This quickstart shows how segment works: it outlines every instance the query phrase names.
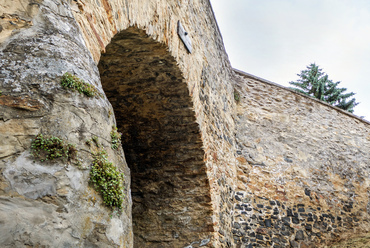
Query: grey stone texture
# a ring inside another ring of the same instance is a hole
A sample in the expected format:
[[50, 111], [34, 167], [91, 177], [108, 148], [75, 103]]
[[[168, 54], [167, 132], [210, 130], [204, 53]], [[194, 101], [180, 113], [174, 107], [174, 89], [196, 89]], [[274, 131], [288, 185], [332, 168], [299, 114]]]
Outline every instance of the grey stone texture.
[[[366, 208], [369, 201], [370, 157], [367, 152], [370, 148], [370, 131], [368, 122], [320, 101], [295, 93], [280, 86], [240, 71], [236, 71], [236, 91], [241, 95], [237, 112], [237, 136], [239, 170], [238, 177], [238, 193], [234, 193], [240, 200], [235, 203], [235, 219], [241, 224], [248, 221], [254, 214], [258, 219], [252, 220], [253, 226], [245, 233], [246, 237], [262, 228], [266, 230], [263, 241], [267, 247], [269, 243], [284, 247], [289, 241], [294, 248], [295, 241], [314, 247], [318, 244], [329, 243], [348, 233], [368, 233], [370, 219]], [[271, 224], [267, 225], [266, 218], [270, 218]], [[241, 239], [236, 242], [242, 243]]]
[[[370, 142], [369, 123], [354, 116], [315, 100], [303, 96], [250, 75], [236, 71], [231, 67], [210, 4], [208, 0], [25, 0], [15, 1], [0, 0], [0, 243], [2, 247], [285, 247], [314, 247], [369, 231], [369, 158]], [[97, 136], [108, 157], [125, 175], [125, 198], [121, 211], [113, 211], [104, 205], [102, 198], [89, 183], [89, 169], [92, 162], [92, 149], [85, 141]], [[42, 162], [34, 158], [30, 152], [31, 141], [39, 133], [56, 136], [76, 145], [81, 166], [62, 160]], [[60, 81], [64, 72], [70, 72], [98, 89], [100, 96], [89, 98], [61, 87]], [[178, 20], [189, 33], [193, 49], [190, 55], [176, 33]], [[122, 134], [122, 148], [112, 150], [110, 133], [116, 125]]]
[[66, 72], [76, 74], [87, 82], [96, 86], [103, 93], [100, 83], [99, 72], [97, 67], [86, 47], [78, 26], [73, 16], [68, 2], [52, 1], [25, 1], [13, 4], [19, 7], [12, 14], [5, 11], [13, 10], [16, 6], [9, 6], [9, 1], [2, 1], [3, 16], [8, 14], [19, 20], [31, 19], [32, 25], [26, 26], [18, 26], [1, 45], [0, 59], [1, 75], [1, 91], [2, 103], [0, 107], [1, 152], [0, 169], [2, 177], [0, 187], [1, 238], [0, 243], [2, 247], [88, 247], [92, 244], [97, 247], [132, 246], [131, 215], [130, 197], [126, 197], [124, 210], [120, 214], [114, 213], [105, 207], [99, 194], [88, 185], [89, 171], [80, 169], [63, 161], [41, 162], [33, 157], [30, 153], [31, 140], [39, 133], [56, 136], [77, 145], [82, 166], [88, 168], [92, 160], [90, 151], [84, 141], [96, 135], [107, 149], [111, 159], [126, 175], [125, 195], [130, 196], [130, 173], [127, 167], [122, 150], [115, 152], [110, 149], [110, 131], [115, 123], [114, 117], [108, 117], [108, 112], [113, 110], [110, 103], [105, 97], [89, 98], [63, 89], [60, 85], [61, 76]]

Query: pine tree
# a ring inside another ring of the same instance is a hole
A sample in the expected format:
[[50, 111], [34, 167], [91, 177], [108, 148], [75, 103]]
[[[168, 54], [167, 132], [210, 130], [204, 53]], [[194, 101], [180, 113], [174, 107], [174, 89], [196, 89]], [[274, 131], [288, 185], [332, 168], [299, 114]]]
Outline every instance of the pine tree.
[[332, 105], [348, 111], [353, 113], [353, 108], [358, 104], [354, 98], [350, 99], [349, 98], [356, 94], [354, 93], [344, 93], [348, 90], [345, 88], [338, 88], [339, 81], [334, 83], [332, 80], [329, 80], [328, 75], [323, 72], [320, 67], [314, 63], [306, 67], [308, 69], [301, 71], [301, 74], [296, 74], [300, 77], [297, 81], [288, 82], [296, 87], [290, 87], [290, 89], [326, 102]]

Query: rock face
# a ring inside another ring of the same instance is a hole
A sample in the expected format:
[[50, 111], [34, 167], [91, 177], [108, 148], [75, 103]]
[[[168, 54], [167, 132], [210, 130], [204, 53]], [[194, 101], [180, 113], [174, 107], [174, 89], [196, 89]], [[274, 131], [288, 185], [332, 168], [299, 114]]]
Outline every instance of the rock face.
[[[61, 76], [66, 72], [77, 74], [87, 82], [95, 86], [103, 93], [100, 83], [99, 72], [85, 45], [76, 22], [67, 3], [57, 3], [60, 1], [24, 1], [10, 6], [9, 1], [2, 1], [2, 16], [12, 16], [17, 20], [22, 20], [33, 25], [12, 27], [2, 24], [4, 33], [8, 34], [6, 28], [13, 28], [8, 38], [1, 43], [0, 62], [1, 66], [0, 135], [1, 176], [0, 191], [1, 236], [0, 243], [2, 247], [105, 247], [132, 246], [130, 187], [130, 173], [127, 167], [122, 150], [115, 151], [110, 148], [110, 132], [115, 124], [114, 116], [109, 116], [108, 112], [113, 110], [110, 103], [104, 96], [91, 98], [63, 89], [60, 84]], [[101, 196], [89, 185], [89, 170], [82, 170], [67, 161], [59, 160], [43, 162], [30, 155], [31, 141], [39, 133], [58, 137], [77, 146], [82, 167], [89, 168], [92, 160], [91, 150], [84, 142], [95, 135], [106, 148], [110, 159], [126, 174], [125, 193], [126, 197], [122, 213], [118, 214], [113, 212], [103, 204]]]
[[[252, 76], [232, 69], [223, 46], [222, 39], [208, 1], [164, 0], [83, 0], [72, 1], [38, 0], [0, 1], [0, 233], [1, 247], [250, 247], [254, 245], [270, 247], [305, 247], [328, 243], [355, 232], [369, 232], [370, 201], [369, 196], [370, 133], [369, 123], [337, 109]], [[106, 150], [108, 158], [124, 175], [124, 199], [121, 211], [105, 205], [102, 197], [89, 182], [94, 153]], [[67, 143], [75, 145], [78, 158], [43, 161], [32, 155], [31, 143], [38, 134], [58, 137]], [[75, 75], [98, 92], [93, 98], [61, 87], [61, 77], [67, 72]], [[192, 43], [193, 51], [189, 54], [176, 32], [178, 20], [182, 23]], [[113, 149], [111, 133], [117, 126], [122, 135], [122, 148]]]

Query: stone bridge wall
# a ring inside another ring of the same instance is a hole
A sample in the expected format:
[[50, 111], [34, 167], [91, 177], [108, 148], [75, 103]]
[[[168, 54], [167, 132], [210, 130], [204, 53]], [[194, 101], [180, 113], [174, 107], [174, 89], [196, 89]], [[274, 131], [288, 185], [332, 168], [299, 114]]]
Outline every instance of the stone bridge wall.
[[[228, 60], [209, 1], [203, 0], [64, 0], [21, 0], [16, 2], [0, 0], [0, 174], [0, 233], [0, 243], [5, 247], [48, 246], [55, 247], [134, 247], [143, 247], [247, 247], [253, 244], [268, 246], [307, 245], [333, 238], [347, 229], [367, 231], [369, 212], [369, 132], [367, 123], [313, 100], [233, 71]], [[85, 142], [96, 136], [107, 151], [109, 157], [125, 174], [125, 197], [122, 211], [118, 213], [104, 206], [101, 197], [88, 183], [92, 152]], [[31, 140], [39, 133], [57, 136], [77, 146], [82, 169], [65, 161], [39, 162], [30, 153]], [[59, 81], [65, 72], [73, 73], [98, 89], [100, 96], [91, 98], [63, 89]], [[184, 26], [192, 41], [193, 51], [189, 54], [176, 33], [178, 20]], [[125, 151], [112, 149], [110, 133], [116, 125], [122, 133]], [[141, 221], [132, 220], [132, 201], [134, 215], [141, 217]], [[183, 229], [174, 231], [176, 224]]]

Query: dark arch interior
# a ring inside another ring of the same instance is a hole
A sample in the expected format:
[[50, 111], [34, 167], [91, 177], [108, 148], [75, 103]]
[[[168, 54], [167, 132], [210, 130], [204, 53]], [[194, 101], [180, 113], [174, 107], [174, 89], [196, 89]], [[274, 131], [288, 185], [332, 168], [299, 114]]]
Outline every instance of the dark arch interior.
[[202, 143], [198, 124], [196, 122], [191, 100], [187, 86], [174, 58], [170, 54], [164, 45], [155, 41], [146, 35], [144, 31], [132, 27], [115, 35], [99, 62], [99, 69], [104, 90], [114, 109], [118, 128], [122, 134], [122, 142], [127, 162], [131, 171], [131, 188], [133, 203], [133, 217], [134, 247], [183, 247], [193, 242], [203, 241], [210, 237], [212, 230], [210, 190], [203, 157]]

